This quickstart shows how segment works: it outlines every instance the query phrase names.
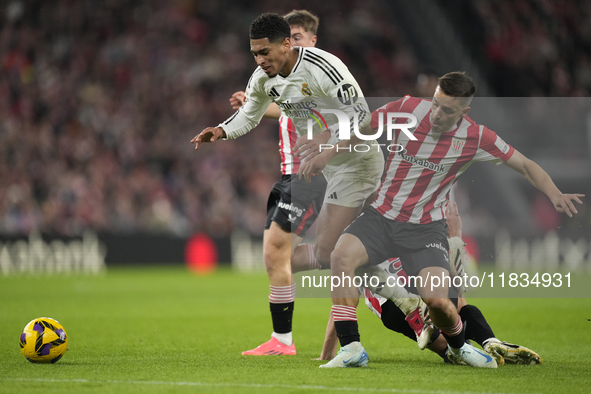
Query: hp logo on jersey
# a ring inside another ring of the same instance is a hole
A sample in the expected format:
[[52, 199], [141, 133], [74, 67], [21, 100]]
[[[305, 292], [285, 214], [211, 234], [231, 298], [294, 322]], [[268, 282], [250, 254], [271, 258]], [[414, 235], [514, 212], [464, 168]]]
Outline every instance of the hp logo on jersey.
[[355, 103], [358, 99], [358, 94], [354, 86], [350, 84], [343, 84], [338, 91], [337, 94], [339, 101], [344, 105], [350, 105]]

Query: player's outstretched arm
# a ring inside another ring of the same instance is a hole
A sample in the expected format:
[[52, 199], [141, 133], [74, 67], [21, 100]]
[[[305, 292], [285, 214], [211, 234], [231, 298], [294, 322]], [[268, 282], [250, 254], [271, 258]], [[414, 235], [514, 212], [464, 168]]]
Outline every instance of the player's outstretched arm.
[[195, 150], [198, 150], [202, 143], [213, 142], [221, 138], [226, 138], [226, 134], [224, 130], [220, 127], [208, 127], [190, 141], [190, 143], [195, 143]]
[[[234, 110], [238, 110], [239, 108], [243, 106], [246, 101], [246, 96], [244, 91], [238, 91], [233, 94], [229, 100], [231, 105]], [[274, 119], [279, 119], [281, 116], [281, 111], [279, 107], [276, 103], [271, 103], [262, 117]]]
[[338, 340], [335, 329], [333, 316], [331, 311], [328, 322], [323, 345], [320, 357], [315, 360], [330, 360], [334, 358], [338, 344]]
[[582, 204], [580, 197], [584, 197], [584, 194], [563, 194], [556, 186], [549, 175], [536, 163], [529, 159], [516, 150], [511, 157], [505, 164], [514, 170], [520, 173], [535, 187], [547, 195], [555, 207], [558, 212], [565, 212], [570, 218], [574, 214], [578, 213], [574, 203]]

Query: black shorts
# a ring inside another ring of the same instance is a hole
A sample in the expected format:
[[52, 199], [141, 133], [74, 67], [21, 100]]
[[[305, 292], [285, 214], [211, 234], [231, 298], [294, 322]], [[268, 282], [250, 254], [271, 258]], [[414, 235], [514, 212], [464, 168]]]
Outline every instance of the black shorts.
[[265, 229], [269, 229], [272, 221], [278, 223], [285, 231], [293, 233], [303, 237], [318, 216], [324, 198], [327, 182], [323, 176], [313, 176], [310, 183], [305, 182], [303, 178], [300, 180], [297, 175], [283, 175], [280, 181], [275, 183], [269, 197], [267, 205], [267, 218]]
[[363, 244], [369, 257], [370, 265], [379, 264], [392, 257], [399, 257], [407, 275], [417, 276], [423, 268], [436, 266], [445, 268], [450, 272], [449, 253], [449, 245], [447, 239], [447, 225], [445, 219], [425, 224], [419, 224], [405, 223], [387, 219], [372, 207], [367, 207], [362, 212], [344, 232], [356, 236]]

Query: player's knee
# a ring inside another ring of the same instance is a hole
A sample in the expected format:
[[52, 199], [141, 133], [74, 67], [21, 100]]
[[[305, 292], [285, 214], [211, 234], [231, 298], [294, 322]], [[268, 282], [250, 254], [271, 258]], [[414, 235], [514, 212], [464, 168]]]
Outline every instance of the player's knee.
[[449, 300], [445, 298], [441, 298], [438, 297], [434, 298], [423, 298], [423, 300], [428, 307], [429, 309], [438, 310], [442, 310], [446, 308], [449, 302]]
[[338, 248], [330, 253], [330, 260], [331, 268], [337, 269], [340, 272], [354, 272], [355, 268], [357, 268], [357, 265], [355, 265], [355, 261], [351, 258], [349, 254]]
[[265, 246], [263, 253], [263, 257], [268, 274], [287, 264], [285, 264], [289, 259], [290, 249], [286, 249], [284, 245], [279, 244], [271, 242], [268, 242]]
[[267, 244], [263, 251], [263, 258], [266, 266], [269, 268], [269, 266], [273, 266], [275, 261], [277, 260], [278, 253], [278, 249], [271, 247]]

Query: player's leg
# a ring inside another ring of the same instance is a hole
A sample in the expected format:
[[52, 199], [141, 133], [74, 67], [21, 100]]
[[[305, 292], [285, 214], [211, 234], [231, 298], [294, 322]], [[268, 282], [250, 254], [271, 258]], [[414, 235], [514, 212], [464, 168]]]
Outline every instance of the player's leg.
[[[381, 305], [381, 321], [386, 328], [404, 335], [415, 342], [418, 340], [415, 332], [406, 318], [406, 314], [393, 302], [388, 300]], [[432, 329], [428, 343], [426, 346], [427, 348], [440, 356], [445, 360], [447, 360], [447, 356], [445, 355], [447, 348], [447, 343], [438, 329], [433, 331]]]
[[293, 251], [292, 244], [291, 222], [289, 220], [292, 208], [290, 191], [291, 187], [291, 176], [283, 176], [281, 180], [275, 184], [268, 200], [267, 209], [268, 213], [266, 227], [263, 237], [263, 257], [270, 283], [270, 289], [269, 302], [273, 326], [273, 331], [271, 339], [254, 349], [243, 352], [242, 355], [292, 355], [296, 353], [292, 337], [292, 321], [295, 297], [295, 284], [292, 280], [290, 257]]
[[295, 299], [295, 284], [292, 280], [290, 264], [292, 234], [286, 231], [273, 221], [269, 229], [265, 231], [263, 239], [263, 248], [264, 260], [270, 283], [270, 289], [269, 302], [273, 327], [272, 339], [256, 348], [242, 353], [244, 355], [294, 355], [296, 352], [292, 337], [292, 322]]
[[[405, 286], [408, 281], [408, 277], [403, 268], [399, 258], [393, 258], [375, 266], [359, 267], [357, 274], [360, 276], [366, 275], [370, 278], [374, 277], [379, 278], [377, 282], [367, 281], [367, 289], [371, 292], [387, 299], [393, 303], [405, 316], [405, 320], [415, 333], [418, 346], [421, 350], [425, 349], [431, 340], [431, 334], [436, 330], [429, 319], [426, 305], [418, 295], [409, 291]], [[372, 285], [377, 283], [377, 287]]]
[[320, 266], [324, 268], [330, 267], [331, 261], [331, 254], [335, 247], [339, 238], [346, 227], [358, 216], [361, 211], [361, 206], [353, 207], [349, 207], [337, 205], [325, 202], [318, 217], [316, 226], [317, 230], [316, 242], [314, 246], [316, 258]]
[[[458, 308], [459, 314], [466, 328], [465, 333], [466, 339], [473, 340], [494, 357], [500, 367], [505, 362], [509, 364], [541, 364], [543, 359], [535, 352], [527, 348], [522, 346], [501, 341], [495, 337], [493, 330], [480, 310], [475, 305], [468, 305], [462, 295], [466, 290], [463, 286], [458, 289], [459, 297]], [[464, 243], [460, 237], [456, 236], [449, 239], [450, 251], [450, 262], [452, 275], [457, 276], [464, 277], [465, 273], [465, 262], [467, 257], [465, 255]], [[452, 213], [451, 218], [455, 218]]]
[[[407, 295], [398, 287], [388, 286], [382, 290], [381, 295], [392, 301], [406, 316], [406, 320], [416, 333], [418, 346], [421, 350], [425, 348], [430, 341], [431, 335], [435, 330], [430, 322], [430, 318], [427, 313], [426, 305], [419, 297], [419, 302], [415, 305], [416, 301], [411, 298]], [[451, 272], [452, 277], [458, 276], [463, 277], [465, 273], [463, 265], [463, 261], [465, 253], [463, 241], [457, 236], [449, 239], [449, 256]], [[393, 275], [407, 279], [408, 277], [402, 266], [401, 261], [393, 262], [386, 267], [383, 263], [373, 268], [375, 272], [374, 274], [383, 278], [387, 276]], [[460, 297], [465, 290], [463, 287], [456, 289]]]
[[[384, 226], [386, 219], [374, 209], [370, 207], [365, 209], [340, 237], [335, 249], [331, 255], [331, 270], [332, 284], [331, 293], [333, 300], [333, 313], [337, 335], [342, 346], [337, 355], [332, 361], [321, 367], [328, 368], [348, 366], [367, 366], [367, 354], [360, 342], [360, 336], [357, 322], [356, 307], [358, 303], [358, 291], [354, 284], [354, 275], [356, 268], [373, 261], [384, 261], [389, 254], [390, 238], [387, 230]], [[353, 360], [352, 365], [348, 360]]]
[[292, 255], [291, 264], [291, 269], [293, 274], [304, 271], [312, 270], [321, 268], [316, 259], [314, 251], [314, 244], [309, 244], [304, 243], [300, 244], [294, 244], [294, 251]]
[[278, 223], [272, 222], [269, 229], [264, 231], [263, 238], [263, 258], [271, 286], [291, 286], [292, 282], [291, 277], [291, 266], [290, 259], [292, 251], [292, 238], [300, 238], [283, 229]]
[[449, 359], [457, 363], [463, 362], [475, 367], [497, 368], [496, 361], [488, 354], [466, 343], [462, 321], [458, 314], [456, 307], [449, 297], [449, 289], [450, 281], [444, 278], [449, 278], [450, 271], [445, 232], [438, 228], [438, 224], [433, 224], [433, 226], [425, 227], [425, 245], [441, 245], [437, 247], [426, 247], [414, 250], [407, 250], [400, 256], [403, 264], [408, 264], [418, 275], [420, 279], [416, 281], [416, 287], [423, 300], [427, 305], [432, 322], [440, 329], [448, 343], [450, 349]]
[[291, 191], [292, 203], [297, 207], [308, 207], [303, 210], [299, 210], [295, 212], [295, 219], [292, 224], [292, 233], [300, 238], [292, 240], [292, 245], [291, 268], [293, 273], [321, 268], [316, 258], [314, 250], [315, 246], [311, 244], [300, 244], [301, 240], [308, 230], [318, 217], [322, 207], [326, 189], [327, 182], [323, 175], [318, 176], [313, 176], [311, 182], [307, 182], [294, 176], [292, 179], [292, 187]]
[[338, 239], [343, 231], [359, 214], [362, 208], [361, 206], [353, 208], [326, 203], [321, 210], [317, 220], [317, 233], [315, 245], [307, 244], [301, 244], [296, 246], [292, 259], [292, 272], [295, 273], [307, 270], [318, 269], [328, 269], [330, 266], [330, 254], [334, 248]]
[[479, 308], [474, 305], [466, 304], [460, 309], [459, 313], [466, 326], [466, 338], [473, 340], [479, 344], [485, 350], [496, 358], [499, 364], [499, 360], [508, 364], [521, 364], [525, 365], [542, 364], [542, 359], [538, 354], [530, 349], [522, 346], [505, 342], [497, 339], [492, 329]]
[[[368, 356], [359, 340], [356, 310], [358, 302], [358, 290], [353, 284], [355, 269], [369, 261], [364, 244], [353, 234], [340, 234], [346, 229], [353, 228], [363, 215], [357, 216], [370, 195], [377, 190], [384, 165], [384, 159], [378, 148], [374, 153], [364, 155], [358, 162], [343, 166], [333, 173], [324, 172], [328, 182], [324, 203], [317, 224], [316, 257], [322, 266], [331, 265], [331, 295], [333, 299], [332, 313], [338, 338], [342, 347], [336, 357], [328, 363], [320, 366], [324, 368], [340, 367], [367, 366]], [[333, 288], [335, 279], [341, 281]]]
[[321, 267], [328, 268], [331, 262], [331, 254], [338, 240], [342, 233], [360, 213], [364, 206], [369, 200], [375, 198], [376, 193], [384, 167], [384, 159], [382, 154], [379, 150], [379, 146], [376, 146], [376, 150], [372, 150], [357, 161], [350, 165], [345, 164], [334, 171], [323, 170], [327, 183], [323, 204], [317, 222], [317, 235], [315, 247], [315, 255]]
[[[333, 299], [332, 315], [336, 332], [341, 348], [335, 357], [329, 363], [319, 366], [323, 368], [348, 367], [366, 367], [368, 362], [368, 356], [360, 341], [356, 312], [358, 301], [358, 291], [352, 282], [355, 270], [359, 266], [366, 264], [369, 260], [364, 246], [356, 236], [345, 233], [340, 238], [331, 256], [331, 285], [339, 286], [331, 292]], [[335, 280], [339, 280], [338, 285]]]

